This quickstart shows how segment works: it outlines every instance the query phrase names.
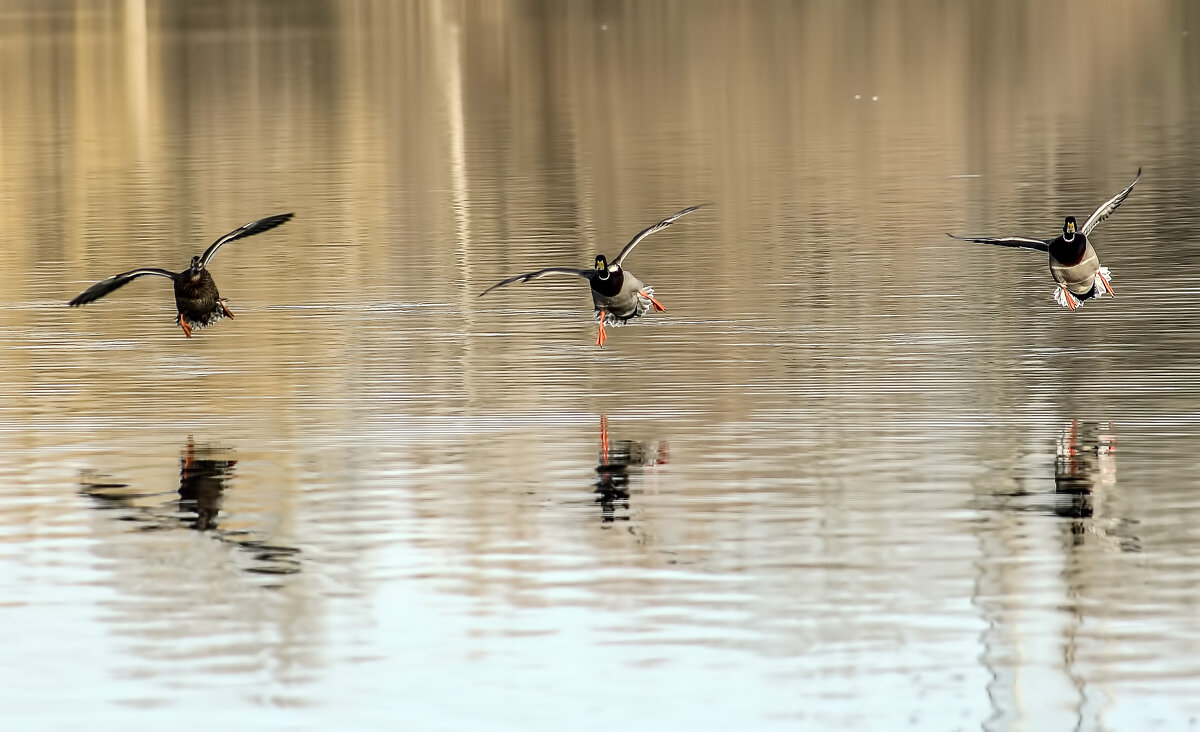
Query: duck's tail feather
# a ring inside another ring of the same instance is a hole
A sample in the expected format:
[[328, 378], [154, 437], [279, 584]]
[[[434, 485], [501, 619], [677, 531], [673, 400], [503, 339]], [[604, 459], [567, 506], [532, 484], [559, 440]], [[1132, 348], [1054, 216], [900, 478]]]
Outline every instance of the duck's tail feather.
[[1055, 300], [1060, 306], [1073, 311], [1082, 306], [1083, 302], [1077, 297], [1063, 286], [1056, 287], [1053, 295]]

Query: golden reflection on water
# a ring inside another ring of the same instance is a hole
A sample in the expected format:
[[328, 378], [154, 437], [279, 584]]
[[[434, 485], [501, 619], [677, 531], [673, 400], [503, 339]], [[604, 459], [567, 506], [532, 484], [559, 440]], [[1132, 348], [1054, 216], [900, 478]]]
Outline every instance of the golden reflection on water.
[[[232, 677], [265, 687], [239, 699], [254, 707], [335, 709], [392, 696], [376, 679], [401, 678], [438, 701], [463, 694], [393, 666], [460, 669], [480, 696], [502, 687], [513, 709], [548, 704], [544, 695], [485, 682], [518, 666], [557, 692], [561, 710], [585, 706], [556, 671], [554, 646], [608, 671], [667, 669], [637, 690], [683, 678], [695, 696], [726, 699], [742, 721], [810, 718], [794, 686], [814, 690], [825, 723], [888, 726], [922, 710], [904, 702], [967, 684], [932, 726], [1058, 719], [1057, 698], [1081, 700], [1064, 722], [1129, 718], [1113, 687], [1136, 700], [1141, 674], [1159, 673], [1170, 710], [1189, 709], [1193, 599], [1172, 590], [1192, 578], [1173, 564], [1197, 543], [1177, 521], [1193, 510], [1184, 455], [1194, 454], [1196, 306], [1161, 286], [1165, 261], [1177, 293], [1196, 288], [1198, 254], [1159, 244], [1195, 230], [1193, 6], [1163, 2], [856, 3], [582, 2], [125, 2], [10, 4], [0, 10], [0, 221], [0, 448], [2, 556], [37, 581], [104, 590], [102, 626], [123, 641], [97, 653], [126, 685], [100, 692], [140, 707], [187, 699], [136, 679]], [[1064, 214], [1084, 215], [1142, 165], [1145, 181], [1096, 237], [1121, 296], [1069, 318], [1055, 310], [1042, 260], [949, 243], [942, 232], [1048, 234]], [[534, 282], [481, 301], [476, 294], [505, 275], [553, 264], [585, 266], [655, 219], [700, 201], [714, 204], [640, 246], [628, 263], [669, 308], [594, 349], [588, 295], [578, 282]], [[164, 283], [140, 281], [80, 310], [64, 303], [91, 282], [140, 265], [180, 269], [218, 235], [249, 220], [284, 209], [298, 214], [285, 228], [225, 248], [212, 269], [238, 318], [182, 339]], [[1107, 471], [1115, 458], [1061, 425], [1120, 425], [1122, 481]], [[877, 702], [847, 711], [845, 678], [862, 678]], [[1138, 626], [1123, 588], [1136, 579], [1150, 605]], [[687, 720], [687, 704], [646, 717], [661, 728]], [[1161, 653], [1157, 668], [1124, 647], [1130, 636]], [[731, 675], [759, 687], [728, 695]], [[748, 673], [705, 675], [725, 663]]]

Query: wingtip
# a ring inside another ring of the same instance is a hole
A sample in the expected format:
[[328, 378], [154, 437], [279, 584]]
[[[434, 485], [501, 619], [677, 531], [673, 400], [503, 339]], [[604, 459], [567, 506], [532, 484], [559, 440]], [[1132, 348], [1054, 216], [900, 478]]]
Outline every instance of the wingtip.
[[681, 210], [674, 214], [669, 218], [677, 218], [682, 216], [712, 205], [711, 202], [702, 202], [702, 203], [691, 205]]

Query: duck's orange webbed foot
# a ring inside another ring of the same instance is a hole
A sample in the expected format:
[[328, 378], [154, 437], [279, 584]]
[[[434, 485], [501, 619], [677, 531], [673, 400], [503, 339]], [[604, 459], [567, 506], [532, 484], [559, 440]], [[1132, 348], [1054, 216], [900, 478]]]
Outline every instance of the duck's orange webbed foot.
[[191, 338], [192, 334], [192, 329], [181, 312], [179, 315], [179, 322], [182, 329], [184, 333], [187, 338]]
[[224, 300], [218, 300], [219, 304], [222, 310], [226, 316], [232, 319], [234, 316], [232, 312], [228, 308]]
[[1073, 311], [1077, 310], [1076, 299], [1069, 289], [1065, 285], [1061, 285], [1063, 296], [1063, 302], [1069, 310]]
[[599, 328], [596, 343], [597, 346], [602, 347], [607, 339], [604, 326], [604, 321], [606, 317], [606, 312], [602, 309], [599, 313]]
[[655, 310], [659, 312], [665, 312], [665, 308], [651, 295], [643, 291], [639, 291], [639, 295], [640, 294], [650, 300]]

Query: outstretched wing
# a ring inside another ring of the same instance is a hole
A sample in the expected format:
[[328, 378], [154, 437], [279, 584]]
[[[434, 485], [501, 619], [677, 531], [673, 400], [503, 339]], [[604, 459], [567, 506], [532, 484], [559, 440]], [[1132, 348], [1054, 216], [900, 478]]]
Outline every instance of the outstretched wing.
[[1140, 178], [1142, 170], [1140, 166], [1134, 181], [1122, 191], [1114, 196], [1103, 204], [1090, 216], [1081, 229], [1082, 233], [1086, 236], [1100, 223], [1110, 216], [1129, 195]]
[[1049, 241], [1026, 237], [1015, 236], [1003, 237], [962, 237], [947, 233], [949, 237], [959, 240], [991, 244], [1009, 247], [1030, 249], [1045, 252], [1049, 250]]
[[612, 263], [620, 265], [631, 252], [638, 243], [651, 234], [668, 227], [681, 217], [698, 209], [706, 204], [701, 204], [686, 208], [663, 220], [641, 231], [630, 240]]
[[221, 237], [208, 247], [201, 256], [201, 266], [206, 266], [224, 244], [238, 239], [247, 237], [267, 231], [283, 224], [293, 218], [293, 213], [285, 213], [264, 218], [247, 224]]
[[594, 273], [594, 270], [586, 270], [574, 268], [560, 267], [552, 267], [515, 276], [504, 280], [490, 287], [481, 293], [480, 296], [484, 295], [493, 290], [516, 282], [526, 282], [543, 277], [548, 275], [557, 274], [577, 276], [590, 280]]
[[123, 286], [134, 279], [147, 275], [153, 275], [162, 276], [174, 280], [178, 275], [167, 270], [156, 268], [141, 268], [119, 274], [96, 283], [70, 301], [68, 305], [74, 307], [80, 306], [96, 300]]

